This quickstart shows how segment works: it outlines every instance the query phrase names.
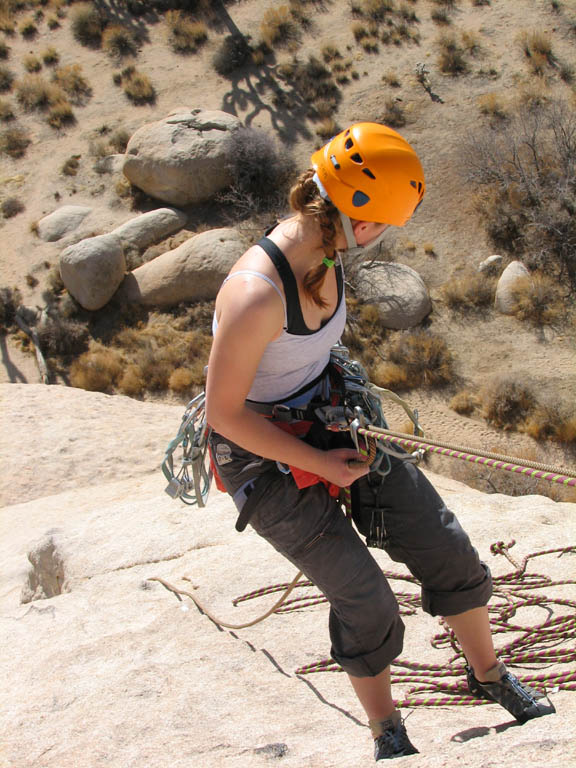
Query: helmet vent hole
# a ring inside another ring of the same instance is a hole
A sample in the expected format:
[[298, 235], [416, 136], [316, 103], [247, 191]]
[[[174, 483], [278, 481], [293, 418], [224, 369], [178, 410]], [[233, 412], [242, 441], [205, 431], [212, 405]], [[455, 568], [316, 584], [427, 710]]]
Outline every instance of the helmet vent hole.
[[418, 192], [421, 193], [423, 186], [421, 182], [418, 182]]
[[345, 143], [345, 149], [347, 150], [351, 149], [354, 145], [354, 143], [352, 139], [350, 138], [348, 138]]
[[369, 177], [370, 178], [375, 180], [376, 178], [375, 176], [370, 169], [366, 168], [363, 168], [363, 173]]
[[410, 183], [411, 186], [415, 189], [417, 189], [417, 183], [415, 181], [411, 180]]
[[360, 190], [356, 190], [353, 196], [352, 202], [355, 207], [361, 207], [370, 202], [370, 197]]
[[362, 164], [363, 160], [360, 154], [358, 153], [354, 153], [356, 154], [351, 155], [350, 159], [354, 162], [358, 164]]
[[337, 160], [335, 155], [332, 155], [331, 154], [330, 159], [335, 169], [338, 170], [340, 169], [340, 165]]

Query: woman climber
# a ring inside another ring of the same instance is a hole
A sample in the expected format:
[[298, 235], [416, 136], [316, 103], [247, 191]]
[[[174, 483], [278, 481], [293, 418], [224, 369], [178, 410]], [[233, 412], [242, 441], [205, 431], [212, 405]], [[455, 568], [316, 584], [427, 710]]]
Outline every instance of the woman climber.
[[331, 349], [343, 334], [346, 318], [342, 256], [356, 258], [378, 243], [389, 226], [405, 226], [422, 200], [426, 186], [421, 164], [411, 145], [396, 132], [380, 124], [365, 122], [352, 125], [311, 156], [311, 167], [299, 176], [290, 193], [291, 216], [283, 219], [240, 257], [223, 284], [216, 300], [213, 345], [209, 361], [206, 393], [211, 453], [219, 478], [239, 509], [238, 530], [249, 524], [298, 568], [323, 592], [330, 604], [329, 626], [332, 658], [344, 668], [370, 723], [377, 761], [416, 753], [391, 694], [390, 665], [402, 650], [404, 628], [395, 598], [385, 576], [338, 503], [337, 490], [351, 486], [354, 519], [363, 534], [363, 520], [377, 516], [379, 537], [368, 542], [384, 548], [393, 560], [403, 562], [421, 583], [423, 609], [433, 616], [443, 616], [458, 638], [467, 662], [468, 687], [473, 695], [499, 703], [521, 722], [546, 713], [538, 694], [520, 683], [496, 657], [490, 629], [487, 605], [492, 591], [491, 576], [456, 519], [421, 472], [399, 457], [390, 457], [386, 476], [372, 470], [344, 434], [325, 429], [326, 408], [335, 405], [334, 377], [329, 364]]

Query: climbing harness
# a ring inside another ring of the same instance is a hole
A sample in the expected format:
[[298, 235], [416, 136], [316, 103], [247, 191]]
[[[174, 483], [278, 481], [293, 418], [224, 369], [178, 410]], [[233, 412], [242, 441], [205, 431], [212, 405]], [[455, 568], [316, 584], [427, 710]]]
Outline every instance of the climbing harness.
[[[165, 492], [174, 499], [179, 499], [186, 504], [201, 507], [206, 505], [212, 479], [212, 470], [210, 464], [208, 448], [208, 440], [211, 430], [206, 421], [205, 408], [205, 395], [203, 391], [188, 403], [177, 434], [168, 446], [162, 466], [162, 470], [168, 482]], [[182, 453], [180, 469], [175, 473], [174, 468], [174, 453], [180, 446]]]

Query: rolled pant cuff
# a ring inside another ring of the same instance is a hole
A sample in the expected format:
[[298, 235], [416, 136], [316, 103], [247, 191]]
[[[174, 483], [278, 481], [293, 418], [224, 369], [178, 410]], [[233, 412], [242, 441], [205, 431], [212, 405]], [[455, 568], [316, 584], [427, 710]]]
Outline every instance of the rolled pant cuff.
[[353, 657], [347, 657], [337, 654], [333, 647], [331, 651], [332, 657], [343, 669], [347, 673], [354, 677], [374, 677], [388, 667], [400, 654], [403, 648], [404, 624], [398, 616], [383, 644], [374, 651]]
[[492, 580], [490, 571], [487, 565], [481, 561], [481, 565], [485, 572], [486, 576], [480, 583], [473, 587], [451, 592], [429, 591], [422, 588], [422, 609], [432, 616], [448, 616], [457, 615], [473, 609], [487, 605], [492, 595]]

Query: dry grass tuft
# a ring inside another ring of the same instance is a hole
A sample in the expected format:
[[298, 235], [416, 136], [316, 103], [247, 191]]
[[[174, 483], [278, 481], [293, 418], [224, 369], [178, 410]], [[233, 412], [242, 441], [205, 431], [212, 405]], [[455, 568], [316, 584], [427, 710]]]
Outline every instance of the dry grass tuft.
[[156, 98], [156, 92], [148, 76], [134, 69], [129, 75], [122, 78], [123, 90], [128, 99], [136, 105], [151, 104], [155, 102]]
[[454, 395], [449, 402], [449, 407], [457, 413], [461, 415], [470, 416], [480, 405], [480, 400], [476, 394], [467, 389], [463, 389]]
[[23, 203], [19, 198], [13, 197], [9, 197], [2, 202], [0, 206], [1, 213], [4, 218], [12, 218], [26, 209]]
[[453, 382], [456, 378], [453, 356], [444, 339], [427, 331], [419, 331], [402, 333], [394, 338], [387, 351], [388, 361], [378, 365], [374, 373], [374, 382], [380, 386], [392, 389], [411, 389], [421, 387], [431, 388], [444, 386]]
[[167, 13], [165, 19], [169, 34], [168, 40], [173, 51], [177, 53], [194, 53], [208, 40], [208, 30], [206, 24], [200, 21], [194, 21], [183, 12], [174, 10]]
[[501, 120], [506, 119], [507, 115], [507, 109], [505, 101], [503, 97], [496, 93], [486, 93], [479, 97], [478, 102], [479, 109], [481, 113], [487, 116]]
[[494, 427], [504, 430], [514, 430], [519, 428], [528, 418], [534, 410], [537, 404], [536, 398], [530, 386], [524, 381], [511, 377], [497, 377], [487, 384], [482, 392], [483, 416]]
[[119, 25], [111, 25], [102, 31], [102, 47], [105, 52], [112, 57], [121, 58], [127, 56], [135, 56], [138, 51], [138, 43], [136, 35], [130, 28]]
[[123, 373], [124, 363], [121, 353], [114, 349], [93, 342], [89, 350], [72, 363], [70, 370], [70, 382], [72, 386], [90, 391], [111, 392]]
[[266, 45], [273, 49], [275, 45], [280, 46], [285, 46], [297, 41], [299, 37], [299, 26], [294, 18], [288, 5], [282, 5], [276, 8], [270, 8], [265, 11], [264, 16], [259, 28], [261, 38]]
[[467, 72], [468, 66], [464, 54], [464, 50], [459, 44], [455, 35], [451, 34], [444, 34], [437, 40], [437, 44], [440, 50], [438, 57], [438, 66], [443, 73], [456, 76]]
[[91, 47], [99, 47], [101, 44], [103, 31], [105, 26], [104, 19], [92, 3], [79, 3], [73, 7], [70, 16], [71, 28], [75, 39], [83, 45]]
[[67, 99], [63, 99], [50, 106], [46, 119], [49, 125], [54, 128], [57, 129], [74, 124], [76, 120], [72, 107]]
[[26, 75], [17, 83], [16, 90], [17, 98], [20, 104], [27, 110], [45, 110], [52, 105], [66, 100], [66, 94], [59, 85], [54, 83], [49, 82], [39, 75]]
[[43, 63], [47, 66], [53, 66], [57, 64], [60, 60], [60, 56], [58, 52], [54, 47], [50, 46], [43, 51], [41, 56]]
[[13, 73], [9, 68], [4, 65], [0, 65], [0, 92], [6, 92], [11, 91], [15, 79], [15, 75]]
[[33, 54], [29, 54], [23, 58], [23, 64], [24, 68], [27, 72], [32, 73], [39, 72], [42, 68], [42, 63], [38, 57]]
[[34, 20], [30, 18], [25, 20], [21, 23], [19, 27], [19, 31], [23, 38], [27, 40], [32, 40], [36, 37], [38, 33], [38, 29]]
[[463, 275], [453, 278], [443, 285], [441, 290], [442, 296], [446, 304], [451, 310], [460, 311], [471, 311], [491, 307], [494, 301], [496, 282], [494, 278], [488, 277], [485, 273], [469, 272]]
[[406, 123], [405, 111], [401, 101], [390, 97], [385, 99], [384, 106], [384, 111], [382, 117], [382, 122], [391, 127], [396, 128], [403, 127]]
[[551, 325], [558, 325], [566, 315], [566, 303], [559, 284], [550, 277], [544, 274], [534, 273], [533, 275], [522, 278], [515, 282], [511, 289], [512, 305], [512, 312], [518, 319], [530, 322], [536, 326]]
[[0, 153], [5, 154], [15, 159], [23, 157], [31, 141], [25, 128], [18, 126], [14, 126], [4, 130], [0, 135]]
[[52, 79], [70, 98], [74, 104], [78, 104], [82, 103], [91, 96], [92, 90], [88, 82], [83, 75], [81, 65], [76, 64], [59, 67], [55, 70]]
[[61, 169], [61, 174], [68, 176], [76, 176], [79, 168], [81, 155], [73, 155], [66, 160]]

